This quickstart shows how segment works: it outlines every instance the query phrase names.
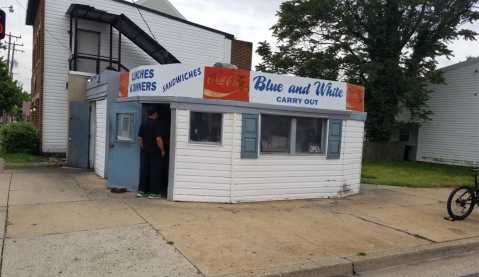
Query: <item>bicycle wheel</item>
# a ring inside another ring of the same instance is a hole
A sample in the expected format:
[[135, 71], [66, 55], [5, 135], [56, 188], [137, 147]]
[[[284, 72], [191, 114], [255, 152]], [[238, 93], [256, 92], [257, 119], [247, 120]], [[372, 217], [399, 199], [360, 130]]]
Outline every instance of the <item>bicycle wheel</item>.
[[451, 193], [448, 199], [447, 206], [448, 212], [451, 217], [456, 220], [462, 220], [468, 217], [472, 211], [474, 207], [475, 203], [475, 192], [471, 187], [467, 186], [461, 186], [454, 189]]

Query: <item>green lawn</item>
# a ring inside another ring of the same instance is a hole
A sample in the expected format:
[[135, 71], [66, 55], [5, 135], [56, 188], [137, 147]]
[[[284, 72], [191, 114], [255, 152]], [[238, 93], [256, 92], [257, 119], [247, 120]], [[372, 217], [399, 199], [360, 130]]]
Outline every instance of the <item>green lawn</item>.
[[8, 154], [0, 152], [0, 158], [2, 158], [4, 159], [6, 163], [17, 163], [36, 162], [40, 162], [44, 160], [41, 157], [28, 154], [20, 153]]
[[471, 172], [469, 172], [467, 167], [425, 163], [403, 162], [397, 162], [375, 163], [364, 163], [362, 167], [362, 175], [361, 182], [369, 184], [399, 186], [414, 187], [452, 187], [460, 185], [473, 185], [474, 180]]

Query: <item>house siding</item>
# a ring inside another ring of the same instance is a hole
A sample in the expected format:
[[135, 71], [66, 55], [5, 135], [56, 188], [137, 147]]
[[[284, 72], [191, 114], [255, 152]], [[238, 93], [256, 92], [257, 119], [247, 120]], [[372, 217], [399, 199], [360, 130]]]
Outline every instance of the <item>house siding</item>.
[[31, 107], [36, 109], [36, 111], [32, 113], [32, 122], [38, 130], [40, 135], [39, 142], [39, 152], [42, 152], [43, 132], [43, 115], [44, 111], [43, 107], [44, 99], [43, 101], [44, 89], [44, 70], [45, 38], [45, 33], [44, 29], [45, 23], [45, 0], [40, 0], [39, 5], [33, 26], [33, 44], [32, 67], [32, 74], [31, 89], [32, 103]]
[[178, 110], [177, 125], [177, 140], [174, 193], [173, 200], [178, 201], [245, 202], [296, 199], [342, 197], [359, 192], [362, 153], [364, 130], [364, 121], [343, 121], [341, 159], [330, 160], [323, 156], [287, 155], [260, 155], [258, 159], [241, 159], [241, 152], [242, 114], [224, 113], [223, 138], [223, 146], [217, 146], [188, 144], [189, 111], [183, 110]]
[[106, 121], [107, 123], [107, 99], [103, 99], [105, 100], [96, 101], [96, 119], [91, 120], [96, 120], [95, 143], [95, 161], [94, 165], [95, 171], [100, 177], [105, 178], [106, 160], [106, 130], [105, 126], [107, 126]]
[[[61, 0], [55, 1], [46, 1], [45, 16], [46, 20], [45, 27], [53, 36], [48, 33], [45, 37], [45, 66], [44, 83], [42, 133], [42, 152], [66, 153], [67, 125], [67, 106], [68, 102], [66, 84], [68, 80], [69, 39], [70, 17], [65, 14], [72, 1]], [[211, 66], [216, 62], [230, 62], [231, 50], [231, 42], [223, 35], [200, 28], [144, 10], [141, 11], [159, 43], [183, 63], [193, 63]], [[117, 14], [124, 14], [149, 34], [148, 28], [141, 17], [137, 9], [131, 6], [114, 1], [104, 0], [99, 0], [92, 4], [91, 1], [79, 0], [75, 4], [93, 5], [95, 8]], [[151, 64], [157, 64], [154, 60], [129, 40], [122, 37], [122, 64], [129, 69], [142, 65]], [[101, 32], [101, 40], [100, 55], [109, 57], [109, 48], [110, 26], [84, 20], [79, 20], [79, 28], [94, 31]], [[118, 57], [118, 33], [114, 28], [113, 33], [113, 56]], [[101, 63], [101, 71], [109, 64]]]
[[222, 145], [214, 145], [194, 144], [188, 143], [188, 138], [190, 115], [189, 110], [178, 110], [177, 114], [176, 135], [176, 150], [175, 181], [174, 195], [173, 200], [178, 201], [194, 201], [217, 202], [230, 202], [231, 171], [232, 157], [231, 157], [233, 141], [233, 125], [232, 120], [233, 114], [229, 113], [223, 114], [223, 141]]
[[417, 154], [417, 161], [463, 165], [466, 166], [477, 166], [479, 163], [479, 96], [477, 95], [479, 91], [479, 75], [477, 71], [479, 68], [479, 62], [461, 67], [452, 69], [444, 73], [447, 85], [429, 85], [428, 89], [433, 90], [427, 103], [433, 113], [430, 117], [433, 121], [423, 123], [419, 130], [419, 136]]

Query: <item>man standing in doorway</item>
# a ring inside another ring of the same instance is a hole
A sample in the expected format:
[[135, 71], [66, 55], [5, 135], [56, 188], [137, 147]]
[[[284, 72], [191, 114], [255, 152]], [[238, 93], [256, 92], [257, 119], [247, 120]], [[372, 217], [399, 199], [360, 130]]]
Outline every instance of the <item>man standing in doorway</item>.
[[161, 168], [165, 152], [162, 137], [162, 126], [158, 120], [158, 114], [155, 107], [150, 107], [147, 111], [148, 119], [142, 123], [138, 134], [140, 145], [142, 149], [142, 153], [140, 165], [140, 175], [138, 197], [142, 197], [148, 195], [148, 199], [156, 199], [161, 198], [161, 194], [159, 193], [161, 180]]

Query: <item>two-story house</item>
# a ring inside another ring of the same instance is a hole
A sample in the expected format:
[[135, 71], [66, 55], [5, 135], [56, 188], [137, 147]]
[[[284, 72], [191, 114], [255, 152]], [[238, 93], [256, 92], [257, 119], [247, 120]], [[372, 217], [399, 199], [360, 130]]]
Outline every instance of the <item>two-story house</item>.
[[236, 40], [233, 35], [188, 21], [166, 0], [141, 0], [136, 3], [120, 0], [98, 0], [94, 1], [80, 0], [28, 0], [26, 24], [33, 26], [32, 94], [32, 120], [40, 133], [40, 152], [62, 154], [66, 152], [68, 139], [68, 103], [72, 100], [84, 100], [84, 95], [72, 95], [71, 88], [85, 86], [86, 79], [107, 69], [125, 72], [140, 65], [152, 64], [191, 63], [211, 66], [217, 62], [232, 63], [245, 70], [251, 70], [252, 43]]

